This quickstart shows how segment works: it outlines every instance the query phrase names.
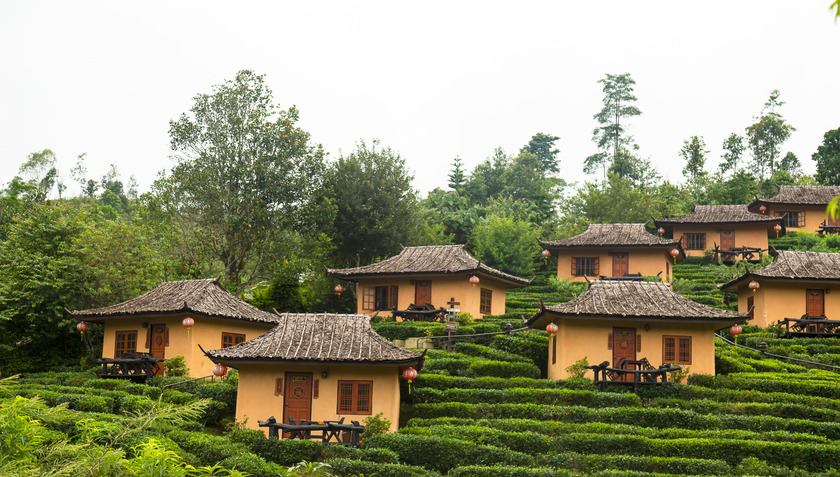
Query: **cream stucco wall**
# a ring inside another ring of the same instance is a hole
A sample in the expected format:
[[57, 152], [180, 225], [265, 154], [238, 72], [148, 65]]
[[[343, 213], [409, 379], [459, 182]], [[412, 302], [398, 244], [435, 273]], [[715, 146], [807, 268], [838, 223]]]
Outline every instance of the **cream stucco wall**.
[[[552, 364], [552, 342], [548, 347], [548, 378], [553, 380], [569, 378], [565, 368], [586, 357], [590, 364], [595, 365], [608, 360], [612, 366], [613, 351], [608, 347], [609, 337], [614, 327], [635, 328], [637, 335], [641, 335], [641, 346], [636, 355], [637, 359], [646, 358], [655, 368], [663, 363], [663, 335], [692, 336], [691, 364], [680, 366], [690, 368], [690, 374], [715, 374], [714, 347], [714, 330], [726, 327], [719, 324], [661, 322], [656, 320], [644, 321], [622, 320], [580, 320], [563, 319], [556, 321], [559, 330], [555, 337], [557, 341], [557, 360]], [[592, 378], [592, 372], [587, 370], [587, 377]], [[647, 331], [643, 328], [646, 324], [650, 325]]]
[[[346, 423], [355, 420], [361, 422], [367, 417], [376, 415], [381, 412], [391, 423], [391, 432], [397, 431], [399, 421], [400, 390], [399, 386], [400, 370], [397, 366], [342, 366], [308, 365], [243, 364], [238, 367], [239, 379], [236, 412], [236, 422], [245, 424], [246, 428], [262, 430], [267, 434], [267, 429], [259, 427], [257, 421], [266, 419], [273, 415], [279, 422], [283, 420], [283, 395], [275, 393], [276, 379], [284, 379], [283, 387], [285, 392], [285, 372], [313, 373], [313, 395], [314, 393], [314, 381], [318, 381], [318, 398], [312, 397], [311, 420], [339, 420], [343, 417]], [[337, 414], [338, 380], [364, 380], [373, 382], [371, 401], [372, 413], [363, 415], [355, 414]], [[323, 378], [321, 373], [327, 370], [327, 378]]]
[[713, 250], [716, 243], [719, 247], [721, 243], [720, 231], [725, 230], [735, 230], [735, 247], [754, 247], [766, 250], [768, 247], [768, 234], [773, 233], [773, 226], [776, 224], [728, 224], [694, 225], [677, 224], [673, 225], [673, 238], [678, 240], [686, 233], [706, 233], [705, 250], [684, 250], [688, 256], [703, 256], [706, 250]]
[[[654, 276], [661, 272], [662, 281], [668, 281], [672, 270], [672, 259], [668, 253], [671, 249], [657, 248], [617, 248], [613, 249], [595, 248], [557, 249], [558, 265], [557, 278], [575, 281], [585, 281], [584, 276], [572, 276], [571, 271], [572, 260], [577, 257], [599, 257], [599, 267], [600, 275], [612, 276], [612, 253], [628, 253], [628, 274], [640, 273], [644, 276]], [[599, 277], [587, 277], [591, 279]]]
[[805, 214], [805, 222], [804, 227], [786, 227], [786, 231], [801, 231], [815, 233], [818, 229], [821, 223], [827, 219], [825, 206], [817, 206], [795, 205], [788, 206], [769, 204], [766, 213], [772, 216], [780, 215], [786, 211], [797, 211]]
[[771, 325], [785, 318], [791, 318], [800, 319], [806, 312], [806, 289], [824, 289], [825, 312], [828, 319], [835, 320], [840, 320], [840, 284], [812, 283], [805, 283], [796, 281], [774, 282], [763, 280], [758, 280], [760, 288], [753, 293], [746, 284], [742, 285], [738, 291], [738, 312], [748, 312], [749, 308], [747, 304], [750, 296], [754, 297], [754, 311], [753, 318], [748, 324], [764, 327]]
[[169, 345], [165, 347], [164, 356], [167, 359], [183, 355], [191, 377], [200, 377], [212, 374], [213, 363], [198, 348], [199, 343], [206, 350], [218, 349], [222, 347], [222, 332], [245, 334], [245, 339], [250, 340], [268, 331], [272, 325], [256, 324], [231, 320], [224, 320], [193, 316], [195, 323], [187, 337], [187, 329], [182, 326], [181, 322], [186, 315], [174, 317], [123, 318], [106, 320], [104, 326], [103, 358], [114, 358], [116, 331], [137, 331], [137, 352], [151, 352], [146, 345], [147, 335], [154, 324], [166, 324], [169, 331]]
[[[383, 286], [398, 286], [398, 309], [405, 310], [415, 300], [415, 280], [429, 280], [431, 284], [431, 302], [433, 306], [448, 308], [447, 302], [452, 298], [461, 304], [456, 306], [462, 313], [469, 312], [473, 318], [481, 318], [480, 307], [481, 288], [492, 290], [491, 309], [491, 315], [499, 315], [505, 313], [505, 303], [507, 286], [501, 282], [485, 277], [481, 277], [479, 285], [473, 286], [468, 282], [471, 275], [461, 274], [449, 276], [419, 276], [412, 279], [400, 278], [363, 279], [358, 281], [357, 302], [357, 312], [372, 315], [377, 312], [363, 309], [364, 288]], [[390, 316], [390, 311], [380, 311], [378, 316]]]

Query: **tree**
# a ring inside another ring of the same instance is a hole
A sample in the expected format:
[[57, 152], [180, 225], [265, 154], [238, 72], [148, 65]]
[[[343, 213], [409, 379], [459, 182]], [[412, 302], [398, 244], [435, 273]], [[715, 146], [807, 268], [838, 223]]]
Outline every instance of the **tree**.
[[825, 132], [822, 144], [818, 147], [816, 152], [812, 154], [811, 158], [816, 162], [816, 172], [815, 177], [818, 183], [824, 185], [840, 185], [840, 128]]
[[347, 155], [343, 155], [327, 169], [325, 180], [325, 195], [336, 209], [331, 232], [341, 264], [346, 266], [370, 263], [378, 258], [394, 254], [400, 249], [400, 244], [411, 244], [419, 225], [419, 210], [415, 191], [411, 185], [413, 174], [408, 170], [402, 157], [390, 148], [380, 148], [378, 139], [369, 146], [363, 141], [359, 141], [355, 150]]
[[448, 177], [449, 181], [448, 185], [451, 189], [455, 191], [459, 191], [463, 186], [466, 180], [466, 177], [462, 166], [463, 166], [461, 158], [456, 156], [453, 162], [452, 171]]
[[58, 172], [55, 166], [56, 158], [54, 152], [49, 149], [45, 149], [41, 151], [29, 154], [26, 161], [20, 166], [19, 171], [29, 184], [35, 185], [47, 192], [51, 190], [57, 178]]
[[182, 114], [177, 121], [171, 121], [169, 132], [176, 165], [170, 176], [159, 179], [153, 186], [153, 206], [167, 215], [178, 225], [193, 256], [204, 261], [221, 263], [227, 285], [236, 290], [258, 278], [268, 258], [265, 254], [271, 236], [288, 227], [300, 226], [301, 211], [305, 209], [320, 186], [324, 155], [321, 147], [312, 145], [309, 134], [296, 126], [298, 111], [293, 107], [283, 111], [274, 105], [272, 91], [265, 85], [264, 76], [243, 69], [234, 79], [213, 87], [213, 93], [196, 95], [190, 115]]
[[465, 194], [473, 205], [477, 205], [486, 204], [491, 198], [496, 197], [503, 193], [505, 186], [503, 176], [510, 164], [510, 160], [502, 148], [496, 148], [492, 157], [479, 164], [475, 167], [463, 189]]
[[513, 159], [502, 175], [503, 190], [500, 196], [518, 200], [526, 201], [541, 212], [540, 216], [534, 218], [535, 223], [542, 223], [554, 215], [554, 203], [557, 197], [555, 183], [550, 177], [546, 177], [542, 169], [542, 161], [535, 155], [528, 152], [523, 152]]
[[530, 140], [527, 145], [523, 146], [520, 151], [522, 154], [526, 152], [532, 154], [538, 158], [542, 170], [544, 174], [552, 174], [560, 172], [557, 157], [559, 150], [554, 148], [554, 143], [561, 138], [554, 136], [545, 134], [541, 132], [537, 132]]
[[762, 111], [762, 115], [751, 125], [746, 128], [748, 144], [753, 156], [754, 165], [758, 172], [759, 178], [763, 179], [767, 170], [772, 175], [777, 170], [777, 161], [780, 154], [780, 147], [796, 129], [788, 123], [780, 114], [776, 112], [776, 108], [781, 106], [785, 103], [779, 100], [780, 94], [778, 90], [773, 90]]
[[535, 257], [539, 256], [539, 247], [535, 237], [534, 225], [527, 221], [519, 219], [507, 214], [502, 213], [489, 215], [482, 219], [475, 227], [471, 243], [472, 253], [480, 260], [488, 265], [518, 276], [530, 276], [533, 272], [535, 265]]
[[794, 153], [789, 151], [784, 156], [779, 163], [779, 170], [784, 171], [788, 173], [792, 176], [797, 176], [801, 175], [801, 163], [798, 158]]
[[720, 171], [723, 172], [732, 171], [733, 174], [738, 172], [738, 165], [742, 157], [745, 150], [744, 142], [744, 138], [736, 133], [732, 133], [728, 138], [724, 140], [722, 147], [725, 151], [722, 157], [723, 160], [720, 165]]
[[588, 157], [585, 162], [586, 170], [593, 171], [599, 165], [603, 168], [606, 182], [606, 165], [610, 149], [613, 162], [617, 161], [622, 147], [635, 149], [632, 136], [626, 133], [623, 121], [628, 118], [640, 115], [641, 111], [633, 104], [637, 99], [633, 92], [633, 86], [635, 82], [628, 73], [617, 75], [607, 74], [605, 78], [597, 81], [603, 85], [602, 90], [604, 94], [602, 109], [592, 117], [601, 125], [593, 131], [593, 140], [602, 152]]
[[704, 139], [695, 135], [688, 140], [684, 140], [684, 144], [680, 151], [680, 155], [686, 163], [682, 171], [684, 176], [692, 182], [696, 187], [697, 179], [704, 174], [704, 168], [706, 159], [706, 155], [709, 151], [705, 149], [706, 145]]

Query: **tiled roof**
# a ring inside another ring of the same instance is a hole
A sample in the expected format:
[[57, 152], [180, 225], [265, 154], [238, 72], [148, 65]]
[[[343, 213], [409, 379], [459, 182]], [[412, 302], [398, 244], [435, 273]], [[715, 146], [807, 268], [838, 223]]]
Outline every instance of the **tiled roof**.
[[389, 275], [482, 273], [506, 281], [515, 286], [525, 286], [531, 281], [499, 271], [479, 262], [468, 253], [464, 245], [440, 245], [438, 246], [427, 246], [405, 247], [399, 254], [376, 263], [360, 267], [341, 269], [327, 269], [328, 273], [339, 278], [353, 280], [360, 278]]
[[840, 253], [812, 252], [778, 251], [772, 263], [766, 267], [750, 271], [720, 286], [723, 289], [729, 289], [754, 278], [804, 280], [840, 280]]
[[584, 247], [654, 247], [658, 246], [667, 247], [679, 245], [679, 240], [661, 238], [648, 232], [643, 224], [590, 224], [583, 233], [562, 240], [539, 242], [545, 248]]
[[691, 214], [671, 218], [655, 219], [657, 225], [681, 224], [741, 223], [781, 222], [782, 217], [772, 217], [758, 213], [754, 213], [749, 211], [746, 204], [742, 205], [697, 205]]
[[72, 311], [68, 311], [76, 318], [84, 318], [95, 321], [104, 319], [145, 314], [183, 312], [194, 312], [209, 316], [263, 323], [277, 323], [277, 315], [258, 309], [226, 291], [216, 278], [165, 282], [149, 292], [124, 302], [106, 307]]
[[673, 321], [692, 320], [714, 321], [747, 319], [747, 314], [724, 310], [699, 304], [672, 291], [667, 284], [660, 282], [618, 281], [596, 281], [591, 283], [589, 289], [578, 297], [566, 303], [544, 307], [528, 320], [528, 325], [534, 327], [546, 320], [540, 320], [545, 316], [558, 316], [568, 318], [582, 318], [594, 316], [620, 319], [625, 318], [647, 318]]
[[760, 203], [765, 203], [788, 204], [793, 205], [797, 204], [806, 205], [826, 205], [835, 197], [840, 196], [840, 186], [779, 186], [779, 190], [777, 194], [771, 198], [757, 200], [750, 205], [751, 207]]
[[396, 364], [419, 363], [423, 355], [395, 345], [375, 332], [370, 325], [370, 317], [366, 315], [330, 314], [285, 313], [278, 316], [279, 320], [278, 325], [266, 333], [256, 338], [231, 347], [205, 352], [211, 359], [218, 362], [267, 361], [338, 362], [347, 363]]

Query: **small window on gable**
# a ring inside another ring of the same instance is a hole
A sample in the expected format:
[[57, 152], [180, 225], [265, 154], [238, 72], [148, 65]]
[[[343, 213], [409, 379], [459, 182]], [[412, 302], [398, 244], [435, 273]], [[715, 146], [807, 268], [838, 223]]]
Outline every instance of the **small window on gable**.
[[137, 344], [137, 330], [132, 330], [130, 331], [117, 331], [115, 338], [115, 349], [114, 358], [119, 359], [124, 353], [135, 353]]
[[349, 381], [339, 380], [338, 385], [338, 397], [337, 414], [372, 414], [372, 381]]
[[224, 332], [222, 334], [222, 348], [227, 348], [241, 343], [245, 341], [245, 334], [241, 334]]

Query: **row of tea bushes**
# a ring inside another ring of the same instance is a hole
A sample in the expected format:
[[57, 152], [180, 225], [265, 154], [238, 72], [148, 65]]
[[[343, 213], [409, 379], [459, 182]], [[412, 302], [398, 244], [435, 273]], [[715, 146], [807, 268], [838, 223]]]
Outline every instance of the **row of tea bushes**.
[[529, 403], [546, 405], [563, 406], [577, 405], [589, 407], [603, 407], [642, 406], [642, 401], [637, 395], [628, 393], [610, 393], [587, 390], [515, 388], [501, 389], [465, 389], [453, 388], [442, 390], [421, 387], [416, 390], [415, 400], [426, 404], [437, 403], [464, 403], [481, 404], [504, 403]]
[[492, 377], [482, 377], [472, 378], [434, 374], [420, 373], [417, 378], [415, 384], [415, 389], [426, 388], [445, 390], [453, 388], [468, 389], [498, 389], [519, 388], [542, 389], [571, 389], [594, 390], [597, 388], [590, 379], [582, 378], [575, 378], [563, 380], [552, 380], [517, 377], [507, 379]]

